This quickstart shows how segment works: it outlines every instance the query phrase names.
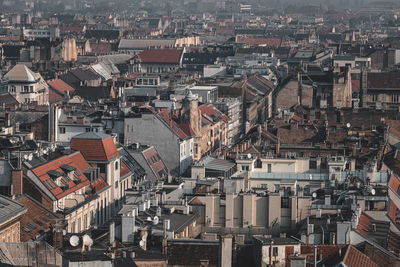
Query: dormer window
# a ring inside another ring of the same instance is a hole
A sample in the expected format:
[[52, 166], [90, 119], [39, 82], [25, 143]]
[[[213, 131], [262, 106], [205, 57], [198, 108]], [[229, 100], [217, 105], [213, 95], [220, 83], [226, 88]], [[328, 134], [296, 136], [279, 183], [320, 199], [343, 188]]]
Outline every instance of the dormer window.
[[60, 167], [68, 178], [71, 180], [74, 180], [75, 179], [74, 175], [76, 170], [76, 168], [72, 166], [64, 164], [65, 165], [61, 165]]

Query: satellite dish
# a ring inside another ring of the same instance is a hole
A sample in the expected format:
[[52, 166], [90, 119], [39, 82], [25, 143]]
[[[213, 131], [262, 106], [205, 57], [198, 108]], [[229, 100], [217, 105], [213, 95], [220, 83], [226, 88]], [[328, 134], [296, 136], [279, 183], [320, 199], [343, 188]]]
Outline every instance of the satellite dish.
[[313, 198], [316, 198], [317, 197], [317, 193], [315, 192], [313, 192], [312, 195]]
[[24, 156], [25, 161], [26, 160], [28, 159], [28, 155], [26, 153]]
[[64, 228], [63, 232], [63, 236], [64, 236], [68, 233], [67, 232]]
[[33, 158], [33, 154], [31, 154], [33, 153], [29, 154], [28, 158], [30, 162]]
[[371, 190], [371, 195], [375, 195], [376, 193], [376, 191], [373, 187]]
[[69, 241], [71, 245], [71, 246], [75, 247], [79, 245], [79, 237], [75, 235], [74, 235], [72, 236], [71, 236]]
[[157, 216], [155, 216], [153, 220], [153, 225], [157, 225], [159, 222], [159, 217]]
[[251, 159], [252, 155], [250, 153], [247, 155], [248, 159]]
[[151, 217], [147, 217], [147, 221], [152, 221]]
[[91, 246], [93, 245], [93, 241], [90, 237], [89, 235], [85, 234], [82, 239], [83, 240], [83, 244], [87, 246]]
[[139, 243], [140, 247], [143, 247], [144, 245], [145, 244], [143, 240], [142, 239]]
[[348, 122], [346, 125], [347, 128], [350, 128], [351, 126], [350, 122], [349, 124]]

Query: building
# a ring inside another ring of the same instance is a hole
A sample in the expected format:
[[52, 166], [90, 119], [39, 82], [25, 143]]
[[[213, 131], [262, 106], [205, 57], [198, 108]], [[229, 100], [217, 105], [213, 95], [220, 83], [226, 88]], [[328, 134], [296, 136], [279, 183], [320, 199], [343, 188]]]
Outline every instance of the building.
[[182, 61], [184, 49], [150, 49], [140, 52], [134, 59], [134, 64], [138, 64], [138, 68], [139, 72], [146, 73], [166, 73], [171, 72], [173, 73], [178, 71], [182, 66]]
[[388, 110], [399, 110], [400, 103], [399, 101], [400, 75], [400, 71], [375, 72], [373, 71], [363, 71], [361, 78], [361, 89], [362, 99], [362, 106], [375, 109]]
[[154, 146], [160, 155], [171, 174], [182, 174], [191, 164], [193, 160], [194, 139], [194, 135], [193, 131], [188, 124], [178, 124], [172, 119], [167, 109], [164, 109], [158, 113], [149, 112], [145, 112], [132, 116], [125, 117], [124, 124], [124, 144], [127, 146], [134, 144]]
[[18, 102], [22, 104], [26, 104], [47, 105], [49, 102], [49, 89], [47, 84], [40, 74], [31, 71], [26, 65], [22, 64], [17, 64], [8, 72], [4, 75], [3, 79], [3, 83], [6, 83], [8, 87], [8, 91]]
[[2, 243], [7, 242], [20, 242], [21, 234], [21, 227], [23, 227], [21, 224], [21, 219], [23, 215], [27, 212], [27, 208], [23, 205], [19, 203], [4, 196], [0, 196], [0, 200], [1, 204], [0, 209], [1, 215], [2, 213], [0, 224], [0, 240]]
[[255, 246], [254, 251], [255, 256], [256, 260], [256, 266], [260, 266], [259, 267], [268, 265], [271, 266], [277, 265], [279, 266], [283, 265], [291, 267], [289, 257], [296, 254], [300, 254], [301, 247], [301, 243], [295, 239], [284, 237], [266, 237], [257, 235], [253, 237]]

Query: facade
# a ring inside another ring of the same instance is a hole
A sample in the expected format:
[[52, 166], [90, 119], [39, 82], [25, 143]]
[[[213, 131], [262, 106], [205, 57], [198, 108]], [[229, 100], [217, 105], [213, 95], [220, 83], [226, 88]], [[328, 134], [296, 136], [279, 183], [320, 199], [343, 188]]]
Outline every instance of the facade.
[[193, 157], [195, 161], [197, 161], [208, 152], [214, 151], [228, 145], [229, 141], [227, 137], [229, 117], [224, 114], [220, 111], [212, 104], [206, 104], [199, 106], [198, 98], [189, 90], [183, 101], [183, 106], [180, 112], [180, 119], [181, 123], [189, 125], [193, 131], [195, 136], [194, 143]]
[[143, 51], [134, 58], [133, 65], [138, 64], [138, 68], [139, 72], [144, 73], [160, 73], [171, 72], [173, 73], [178, 71], [182, 66], [182, 61], [184, 49], [149, 49]]
[[399, 110], [400, 102], [399, 103], [400, 90], [400, 72], [398, 71], [379, 72], [369, 71], [365, 71], [362, 74], [361, 81], [362, 106], [375, 109], [386, 110]]
[[25, 65], [21, 64], [16, 64], [10, 71], [4, 75], [3, 80], [8, 86], [8, 91], [18, 102], [22, 104], [26, 104], [47, 105], [49, 102], [49, 89], [47, 84], [40, 74], [33, 72]]
[[173, 174], [181, 174], [189, 167], [193, 160], [193, 156], [194, 140], [192, 131], [188, 125], [178, 124], [171, 119], [167, 110], [164, 110], [157, 114], [149, 113], [143, 113], [138, 116], [126, 117], [124, 121], [124, 144], [127, 146], [138, 143], [140, 145], [153, 145], [160, 155], [169, 171]]
[[240, 96], [236, 98], [220, 98], [215, 102], [213, 103], [215, 107], [229, 117], [230, 119], [228, 123], [228, 130], [227, 137], [229, 141], [229, 145], [232, 145], [236, 143], [243, 132], [242, 125], [243, 116], [242, 105], [242, 101]]
[[1, 205], [0, 210], [2, 214], [0, 224], [0, 240], [2, 243], [7, 242], [20, 242], [21, 230], [22, 226], [20, 222], [22, 216], [28, 211], [23, 205], [4, 196], [0, 196]]

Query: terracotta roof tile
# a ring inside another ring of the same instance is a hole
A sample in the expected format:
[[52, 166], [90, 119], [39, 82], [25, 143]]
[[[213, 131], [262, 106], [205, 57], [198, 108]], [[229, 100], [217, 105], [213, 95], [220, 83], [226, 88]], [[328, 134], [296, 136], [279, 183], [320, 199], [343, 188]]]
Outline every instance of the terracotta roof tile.
[[21, 242], [25, 242], [35, 238], [43, 232], [49, 230], [51, 226], [59, 216], [54, 213], [46, 208], [40, 203], [30, 197], [26, 195], [22, 195], [16, 199], [17, 202], [23, 205], [27, 208], [27, 212], [21, 217], [20, 226], [21, 224], [21, 236], [20, 238]]
[[349, 245], [348, 250], [347, 248], [346, 254], [343, 260], [343, 263], [348, 267], [379, 267], [376, 263], [371, 260], [368, 256], [361, 252], [351, 245]]
[[[53, 195], [57, 199], [64, 197], [80, 189], [89, 184], [89, 181], [83, 172], [91, 167], [83, 157], [81, 153], [77, 152], [69, 155], [63, 156], [31, 170], [39, 179], [42, 183]], [[49, 171], [56, 171], [63, 174], [64, 172], [61, 168], [62, 165], [68, 165], [73, 167], [77, 169], [78, 174], [74, 174], [76, 180], [80, 182], [76, 182], [69, 179], [62, 178], [63, 182], [68, 185], [68, 188], [65, 190], [58, 186], [48, 174]]]
[[140, 53], [139, 57], [143, 63], [154, 63], [173, 64], [179, 64], [181, 60], [183, 50], [173, 49], [148, 49], [150, 50], [145, 50]]
[[119, 155], [115, 144], [111, 136], [102, 135], [93, 133], [85, 133], [76, 136], [72, 138], [71, 147], [73, 151], [80, 151], [83, 155], [86, 160], [91, 161], [107, 161]]
[[181, 139], [185, 139], [189, 137], [185, 132], [171, 117], [167, 109], [162, 109], [158, 114], [161, 119], [168, 125], [171, 130], [172, 131]]

